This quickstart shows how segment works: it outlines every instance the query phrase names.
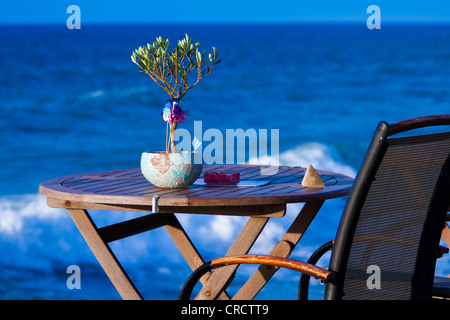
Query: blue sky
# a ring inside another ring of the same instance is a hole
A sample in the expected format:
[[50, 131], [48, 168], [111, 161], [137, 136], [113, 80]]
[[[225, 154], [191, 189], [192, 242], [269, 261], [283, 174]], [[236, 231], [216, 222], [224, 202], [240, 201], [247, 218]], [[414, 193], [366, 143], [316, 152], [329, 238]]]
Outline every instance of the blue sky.
[[201, 0], [195, 1], [177, 0], [32, 0], [1, 0], [0, 5], [0, 23], [9, 23], [32, 24], [41, 23], [64, 24], [69, 15], [65, 11], [70, 4], [78, 5], [81, 10], [81, 23], [141, 23], [182, 22], [291, 22], [332, 21], [336, 22], [357, 21], [364, 21], [370, 16], [366, 12], [367, 7], [374, 4], [380, 7], [382, 21], [450, 22], [450, 0], [444, 0], [303, 0], [278, 0], [274, 1], [264, 0]]

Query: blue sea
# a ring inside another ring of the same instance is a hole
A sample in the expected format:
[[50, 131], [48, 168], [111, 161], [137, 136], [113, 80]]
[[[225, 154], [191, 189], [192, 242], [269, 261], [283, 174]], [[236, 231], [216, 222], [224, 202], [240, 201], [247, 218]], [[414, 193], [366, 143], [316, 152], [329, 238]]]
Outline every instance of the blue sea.
[[[135, 48], [153, 41], [158, 36], [170, 39], [173, 45], [187, 34], [207, 52], [215, 45], [222, 62], [185, 97], [190, 115], [181, 128], [192, 129], [194, 121], [202, 121], [203, 129], [279, 129], [280, 164], [306, 166], [310, 163], [317, 167], [355, 177], [376, 124], [382, 120], [393, 122], [417, 116], [450, 112], [450, 25], [383, 25], [381, 30], [369, 30], [364, 23], [344, 25], [313, 24], [133, 25], [83, 25], [81, 30], [68, 30], [65, 24], [44, 26], [0, 26], [0, 253], [0, 299], [121, 299], [64, 209], [47, 208], [45, 197], [38, 193], [38, 184], [52, 178], [77, 173], [139, 167], [141, 153], [146, 150], [164, 149], [166, 127], [159, 113], [168, 95], [131, 62], [130, 55]], [[111, 243], [111, 247], [145, 299], [176, 299], [190, 269], [163, 228]], [[224, 255], [245, 222], [246, 218], [178, 214], [180, 221], [206, 260]], [[293, 253], [293, 257], [304, 260], [319, 246], [334, 237], [345, 199], [327, 201]], [[259, 294], [256, 299], [296, 299], [299, 274], [281, 269]], [[272, 219], [251, 252], [267, 254], [284, 233], [303, 204], [290, 204], [285, 219]], [[98, 226], [142, 215], [134, 212], [91, 211], [91, 215]], [[80, 289], [69, 289], [67, 267], [77, 265], [81, 269]], [[250, 266], [241, 268], [229, 290], [232, 294], [255, 269]], [[450, 274], [450, 260], [447, 256], [438, 262], [437, 273], [444, 276]], [[323, 286], [313, 281], [310, 298], [322, 299]]]

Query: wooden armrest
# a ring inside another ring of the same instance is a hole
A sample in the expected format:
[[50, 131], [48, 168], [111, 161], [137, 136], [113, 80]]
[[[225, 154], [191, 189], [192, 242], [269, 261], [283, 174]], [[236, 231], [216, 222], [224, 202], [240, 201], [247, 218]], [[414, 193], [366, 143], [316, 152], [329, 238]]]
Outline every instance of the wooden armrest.
[[276, 257], [264, 255], [245, 255], [241, 256], [232, 256], [224, 257], [212, 260], [211, 263], [212, 266], [217, 267], [235, 264], [261, 264], [274, 266], [279, 267], [287, 268], [292, 270], [297, 271], [310, 275], [322, 280], [326, 283], [330, 282], [334, 280], [334, 273], [330, 271], [323, 269], [311, 264], [286, 258]]

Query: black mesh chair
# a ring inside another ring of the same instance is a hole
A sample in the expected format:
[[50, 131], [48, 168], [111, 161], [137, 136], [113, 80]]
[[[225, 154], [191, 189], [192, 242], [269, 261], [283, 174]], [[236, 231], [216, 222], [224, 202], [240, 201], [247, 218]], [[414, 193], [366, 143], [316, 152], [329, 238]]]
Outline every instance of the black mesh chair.
[[289, 268], [323, 280], [326, 284], [325, 299], [330, 300], [352, 299], [367, 300], [372, 299], [395, 300], [418, 299], [430, 299], [433, 295], [433, 282], [441, 232], [444, 226], [446, 214], [450, 201], [450, 132], [446, 126], [444, 132], [399, 137], [398, 134], [416, 129], [439, 125], [450, 125], [450, 115], [439, 115], [412, 119], [390, 125], [381, 121], [377, 128], [344, 209], [334, 242], [323, 246], [322, 251], [332, 250], [329, 267], [326, 271], [311, 264], [290, 259], [259, 255], [249, 255], [218, 258], [199, 267], [187, 280], [180, 294], [180, 299], [189, 299], [196, 283], [202, 275], [216, 268], [232, 264], [253, 263]]

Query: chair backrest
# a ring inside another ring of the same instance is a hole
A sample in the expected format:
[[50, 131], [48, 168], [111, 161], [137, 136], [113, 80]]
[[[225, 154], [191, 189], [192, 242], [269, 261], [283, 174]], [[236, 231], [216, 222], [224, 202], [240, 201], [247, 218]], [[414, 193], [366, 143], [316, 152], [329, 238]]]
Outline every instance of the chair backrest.
[[443, 115], [418, 118], [390, 125], [384, 122], [379, 123], [373, 138], [346, 204], [338, 229], [329, 268], [336, 273], [336, 281], [327, 285], [324, 299], [430, 299], [440, 236], [449, 204], [450, 192], [450, 131], [443, 132], [404, 137], [390, 137], [395, 134], [419, 128], [437, 125], [450, 125], [450, 115]]

